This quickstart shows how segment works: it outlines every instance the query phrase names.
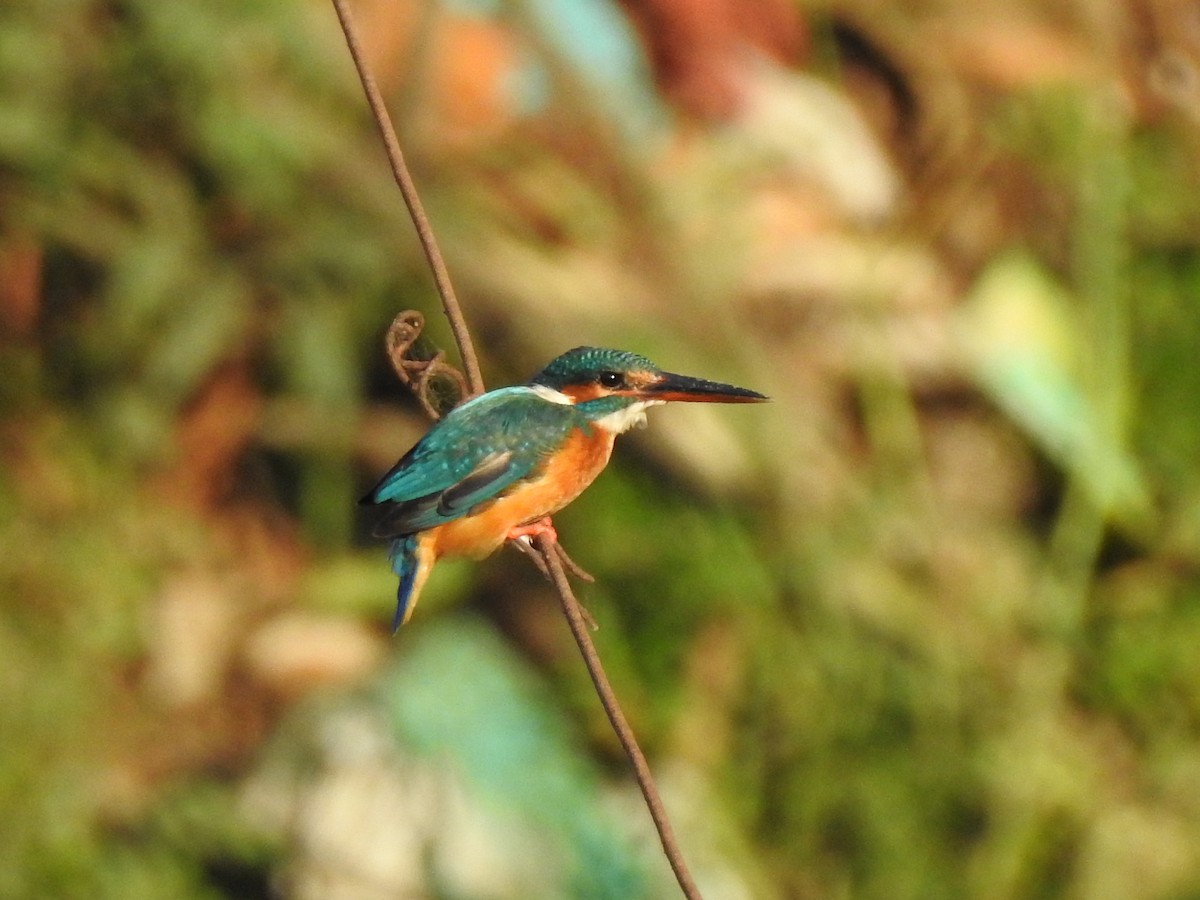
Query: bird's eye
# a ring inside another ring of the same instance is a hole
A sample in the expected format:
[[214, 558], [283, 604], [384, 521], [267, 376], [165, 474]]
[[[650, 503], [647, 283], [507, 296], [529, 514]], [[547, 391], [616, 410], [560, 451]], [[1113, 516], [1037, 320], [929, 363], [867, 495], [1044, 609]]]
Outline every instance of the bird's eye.
[[603, 388], [614, 389], [621, 387], [624, 382], [624, 378], [621, 373], [613, 371], [606, 371], [601, 373], [598, 378], [598, 382]]

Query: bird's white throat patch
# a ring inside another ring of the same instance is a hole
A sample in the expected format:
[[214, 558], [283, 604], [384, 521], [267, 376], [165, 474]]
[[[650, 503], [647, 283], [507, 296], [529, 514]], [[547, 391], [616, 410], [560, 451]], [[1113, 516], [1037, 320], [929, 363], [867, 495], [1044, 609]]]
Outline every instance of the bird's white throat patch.
[[573, 405], [574, 403], [571, 397], [546, 385], [535, 384], [530, 386], [531, 390], [543, 399], [553, 403], [564, 405]]
[[662, 400], [641, 400], [633, 403], [628, 406], [595, 420], [595, 424], [601, 428], [614, 434], [620, 434], [634, 427], [644, 427], [646, 423], [646, 415], [645, 410], [653, 406], [662, 405], [666, 402]]

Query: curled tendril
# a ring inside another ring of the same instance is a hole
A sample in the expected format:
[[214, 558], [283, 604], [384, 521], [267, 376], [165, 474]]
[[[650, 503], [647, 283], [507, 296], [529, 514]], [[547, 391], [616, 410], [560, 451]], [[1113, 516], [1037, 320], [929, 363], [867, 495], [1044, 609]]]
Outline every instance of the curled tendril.
[[[425, 325], [424, 315], [415, 310], [405, 310], [397, 315], [389, 327], [385, 339], [386, 350], [393, 368], [401, 382], [412, 391], [426, 414], [436, 421], [446, 412], [469, 394], [466, 378], [459, 370], [445, 362], [443, 351], [439, 350], [427, 359], [414, 358], [410, 355]], [[441, 389], [452, 384], [452, 403], [438, 402], [439, 393], [444, 399], [447, 393]]]

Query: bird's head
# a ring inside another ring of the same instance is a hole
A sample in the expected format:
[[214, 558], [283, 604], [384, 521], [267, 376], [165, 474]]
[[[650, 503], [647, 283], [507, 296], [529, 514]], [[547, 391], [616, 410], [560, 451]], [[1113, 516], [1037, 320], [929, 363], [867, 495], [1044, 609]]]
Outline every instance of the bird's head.
[[550, 362], [531, 380], [531, 384], [550, 389], [564, 396], [582, 410], [591, 421], [617, 433], [643, 423], [645, 408], [670, 401], [740, 403], [760, 402], [770, 399], [760, 393], [731, 385], [663, 371], [647, 358], [633, 352], [593, 347], [578, 347], [561, 355]]

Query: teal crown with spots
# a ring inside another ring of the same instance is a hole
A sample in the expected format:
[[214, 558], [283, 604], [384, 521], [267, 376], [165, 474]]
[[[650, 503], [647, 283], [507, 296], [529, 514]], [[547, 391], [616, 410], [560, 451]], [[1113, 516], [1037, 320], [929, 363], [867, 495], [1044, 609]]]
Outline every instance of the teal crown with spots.
[[594, 378], [597, 373], [608, 371], [622, 373], [637, 371], [658, 372], [658, 367], [646, 357], [630, 351], [583, 346], [567, 351], [550, 362], [530, 382], [557, 389]]

